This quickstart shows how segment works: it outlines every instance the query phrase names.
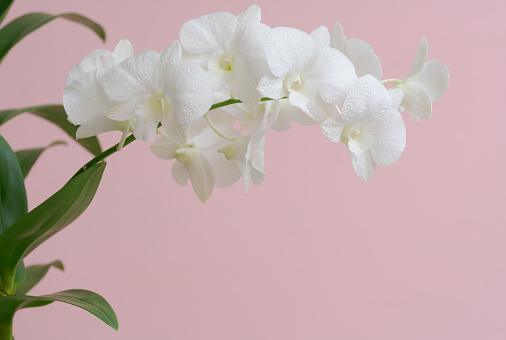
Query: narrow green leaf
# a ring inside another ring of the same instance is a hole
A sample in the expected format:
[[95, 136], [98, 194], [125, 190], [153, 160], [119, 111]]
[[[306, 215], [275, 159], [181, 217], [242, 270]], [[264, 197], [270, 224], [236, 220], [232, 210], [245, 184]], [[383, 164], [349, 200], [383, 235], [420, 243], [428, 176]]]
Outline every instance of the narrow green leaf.
[[13, 290], [15, 291], [24, 283], [26, 276], [26, 269], [22, 260], [18, 265], [15, 272]]
[[26, 193], [23, 176], [15, 154], [2, 136], [0, 134], [0, 235], [8, 228], [26, 214], [28, 209]]
[[105, 40], [105, 31], [99, 24], [81, 15], [74, 13], [66, 13], [58, 15], [52, 15], [44, 13], [30, 13], [14, 19], [0, 30], [0, 62], [1, 62], [10, 49], [27, 35], [49, 22], [59, 17], [65, 18], [66, 19], [86, 26], [93, 30], [104, 42]]
[[0, 1], [0, 25], [3, 20], [8, 12], [14, 0], [4, 0]]
[[15, 154], [19, 164], [24, 178], [26, 178], [30, 171], [33, 166], [42, 153], [49, 148], [56, 145], [66, 145], [67, 143], [63, 141], [55, 141], [46, 147], [42, 148], [32, 149], [19, 150], [15, 152]]
[[15, 295], [23, 295], [27, 293], [36, 285], [42, 280], [49, 270], [51, 266], [59, 269], [63, 271], [64, 270], [63, 263], [58, 260], [51, 263], [42, 265], [33, 265], [26, 268], [26, 277], [23, 284], [15, 291]]
[[79, 175], [70, 180], [65, 186], [44, 202], [23, 217], [0, 235], [0, 280], [0, 289], [8, 294], [13, 294], [15, 268], [29, 253], [46, 240], [70, 224], [82, 214], [91, 202], [95, 194], [105, 169], [106, 162], [94, 165]]
[[[76, 139], [76, 132], [78, 128], [67, 120], [67, 115], [62, 105], [41, 105], [43, 106], [38, 106], [20, 109], [13, 109], [0, 111], [0, 126], [20, 114], [28, 112], [47, 120], [55, 124], [68, 134], [72, 139]], [[91, 137], [77, 140], [77, 142], [97, 157], [102, 151], [100, 145], [96, 137]]]
[[14, 295], [0, 298], [0, 326], [5, 325], [12, 324], [13, 317], [16, 311], [23, 308], [38, 307], [46, 305], [55, 301], [59, 301], [79, 307], [89, 312], [97, 317], [116, 330], [118, 329], [118, 322], [117, 317], [113, 309], [105, 299], [99, 295], [90, 291], [77, 289], [76, 289], [40, 296]]

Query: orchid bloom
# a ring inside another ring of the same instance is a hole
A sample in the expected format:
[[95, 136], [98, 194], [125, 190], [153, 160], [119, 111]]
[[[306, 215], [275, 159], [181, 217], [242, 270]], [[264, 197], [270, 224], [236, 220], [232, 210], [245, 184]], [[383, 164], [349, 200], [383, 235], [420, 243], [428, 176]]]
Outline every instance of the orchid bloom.
[[246, 194], [248, 193], [250, 181], [259, 186], [265, 178], [264, 169], [264, 156], [265, 134], [269, 131], [276, 120], [279, 113], [279, 105], [278, 101], [274, 101], [274, 103], [270, 102], [266, 104], [264, 113], [261, 121], [255, 130], [239, 139], [218, 150], [218, 152], [223, 153], [227, 159], [235, 164], [242, 175]]
[[139, 53], [121, 63], [109, 72], [105, 80], [104, 88], [113, 104], [106, 113], [109, 118], [120, 121], [135, 119], [134, 137], [144, 141], [152, 140], [157, 130], [158, 123], [161, 122], [166, 131], [183, 130], [185, 125], [192, 122], [201, 117], [208, 111], [214, 100], [214, 94], [212, 88], [212, 81], [204, 70], [191, 63], [181, 62], [181, 46], [178, 41], [174, 41], [171, 45], [159, 54], [154, 51], [147, 50]]
[[397, 89], [387, 90], [373, 75], [367, 75], [358, 79], [348, 94], [345, 101], [340, 115], [335, 115], [327, 119], [321, 126], [324, 135], [333, 142], [342, 142], [347, 146], [355, 171], [361, 180], [367, 181], [373, 174], [377, 164], [385, 166], [393, 164], [400, 156], [406, 146], [406, 131], [402, 117], [397, 110], [402, 100], [402, 91]]
[[307, 114], [311, 119], [320, 122], [332, 115], [335, 111], [335, 105], [342, 104], [346, 94], [357, 78], [353, 65], [342, 53], [335, 49], [329, 47], [330, 37], [327, 27], [317, 28], [309, 35], [304, 32], [291, 28], [279, 27], [271, 30], [267, 36], [265, 44], [267, 60], [271, 73], [264, 76], [257, 87], [264, 96], [276, 99], [288, 97], [290, 104], [299, 108]]
[[330, 46], [340, 51], [353, 63], [357, 76], [361, 77], [365, 75], [370, 74], [380, 80], [382, 79], [382, 67], [379, 59], [374, 52], [371, 46], [366, 42], [357, 38], [353, 38], [346, 40], [343, 29], [341, 24], [337, 23], [333, 28], [330, 40]]
[[118, 44], [113, 52], [105, 50], [97, 50], [91, 53], [83, 59], [81, 63], [73, 67], [70, 71], [67, 78], [67, 86], [63, 94], [63, 104], [68, 116], [69, 122], [80, 126], [75, 134], [77, 139], [90, 137], [105, 132], [118, 130], [122, 131], [130, 126], [130, 122], [113, 120], [105, 116], [110, 105], [110, 100], [106, 94], [103, 87], [104, 80], [108, 72], [116, 65], [133, 55], [133, 48], [129, 40], [123, 39]]
[[[202, 119], [190, 124], [189, 132], [183, 143], [177, 143], [167, 136], [163, 136], [159, 138], [152, 144], [151, 149], [154, 155], [165, 160], [174, 159], [178, 160], [173, 165], [171, 170], [173, 179], [181, 186], [186, 185], [189, 178], [196, 194], [202, 202], [205, 202], [211, 195], [215, 187], [228, 187], [237, 181], [241, 176], [234, 164], [226, 160], [224, 156], [216, 151], [228, 142], [218, 135]], [[233, 119], [224, 115], [220, 115], [213, 114], [213, 120], [217, 127], [223, 132], [231, 136], [237, 137], [241, 134], [233, 128]]]
[[402, 80], [403, 81], [393, 87], [403, 91], [404, 97], [401, 106], [411, 112], [414, 120], [416, 121], [420, 118], [428, 119], [431, 115], [432, 111], [432, 103], [439, 99], [444, 93], [448, 87], [449, 83], [449, 71], [446, 65], [437, 60], [432, 60], [426, 61], [428, 54], [427, 40], [422, 37], [416, 57], [411, 70], [407, 77]]
[[270, 30], [268, 26], [260, 23], [261, 13], [260, 9], [257, 5], [253, 5], [237, 16], [224, 12], [208, 14], [196, 19], [190, 20], [183, 25], [180, 32], [180, 39], [184, 50], [183, 59], [198, 64], [210, 74], [214, 82], [216, 93], [226, 89], [230, 95], [245, 102], [254, 104], [260, 101], [261, 95], [256, 88], [263, 74], [269, 70], [266, 62], [264, 48], [265, 37]]

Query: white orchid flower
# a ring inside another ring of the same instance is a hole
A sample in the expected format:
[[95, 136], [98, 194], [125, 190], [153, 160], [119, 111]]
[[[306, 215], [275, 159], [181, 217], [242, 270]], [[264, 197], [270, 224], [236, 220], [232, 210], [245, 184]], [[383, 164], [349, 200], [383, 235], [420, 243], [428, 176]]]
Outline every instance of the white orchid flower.
[[279, 106], [279, 102], [277, 100], [266, 103], [264, 112], [261, 121], [257, 126], [255, 130], [239, 139], [230, 143], [217, 151], [223, 153], [227, 159], [236, 165], [242, 176], [246, 194], [248, 193], [250, 181], [259, 186], [265, 178], [264, 169], [264, 154], [265, 136], [277, 119], [280, 110]]
[[[203, 203], [212, 195], [214, 187], [228, 187], [237, 181], [241, 176], [238, 170], [234, 164], [226, 160], [223, 154], [217, 152], [218, 148], [226, 144], [227, 141], [216, 134], [206, 122], [203, 118], [189, 125], [188, 134], [184, 143], [177, 143], [166, 137], [161, 137], [154, 142], [151, 147], [151, 151], [158, 157], [165, 160], [172, 159], [178, 160], [173, 165], [171, 170], [173, 179], [181, 186], [186, 185], [189, 178], [196, 194]], [[233, 129], [234, 120], [230, 117], [213, 114], [212, 118], [217, 128], [231, 136], [238, 137], [242, 135], [237, 131]]]
[[[273, 106], [270, 101], [265, 101], [255, 104], [238, 104], [225, 106], [217, 110], [225, 112], [240, 121], [240, 127], [242, 131], [253, 131], [258, 128], [264, 118], [264, 113], [267, 105], [271, 105], [271, 114]], [[290, 105], [288, 99], [278, 99], [280, 109], [276, 119], [269, 118], [271, 123], [271, 129], [275, 131], [285, 131], [291, 128], [290, 122], [302, 125], [314, 125], [319, 123], [310, 117], [298, 107]]]
[[260, 23], [261, 13], [260, 9], [257, 5], [253, 5], [237, 16], [223, 12], [209, 14], [186, 22], [181, 29], [180, 34], [181, 43], [184, 49], [184, 59], [198, 64], [212, 76], [215, 86], [215, 91], [219, 92], [226, 88], [232, 92], [233, 97], [249, 103], [257, 103], [262, 96], [256, 88], [261, 78], [268, 70], [264, 49], [265, 37], [270, 30], [268, 26]]
[[382, 79], [382, 68], [380, 60], [375, 54], [371, 46], [366, 42], [360, 39], [352, 38], [346, 41], [342, 25], [338, 23], [336, 23], [332, 31], [330, 42], [330, 46], [342, 52], [354, 65], [357, 76], [361, 77], [365, 75], [370, 74], [380, 80]]
[[131, 121], [116, 121], [106, 117], [106, 113], [110, 105], [110, 100], [104, 90], [103, 85], [105, 77], [110, 70], [116, 65], [133, 55], [133, 48], [129, 40], [123, 39], [118, 44], [113, 52], [105, 50], [98, 50], [91, 53], [83, 59], [81, 63], [73, 67], [70, 71], [67, 78], [67, 86], [63, 94], [63, 104], [68, 116], [68, 120], [75, 125], [80, 125], [76, 133], [76, 138], [79, 139], [97, 135], [104, 132], [129, 129]]
[[352, 88], [346, 98], [340, 115], [335, 115], [326, 120], [321, 126], [324, 135], [333, 142], [342, 142], [347, 146], [355, 171], [361, 180], [367, 181], [373, 174], [377, 165], [391, 165], [398, 159], [405, 148], [406, 142], [406, 131], [402, 117], [397, 110], [402, 100], [402, 91], [396, 89], [387, 91], [385, 87], [372, 75], [367, 75], [360, 78]]
[[287, 96], [290, 104], [299, 108], [307, 114], [311, 119], [320, 122], [335, 113], [335, 105], [342, 104], [347, 93], [357, 78], [353, 65], [340, 51], [329, 47], [330, 36], [327, 28], [323, 27], [318, 28], [309, 35], [304, 32], [291, 28], [279, 27], [271, 30], [267, 36], [265, 44], [267, 60], [271, 73], [263, 77], [258, 88], [264, 96], [277, 99]]
[[448, 87], [449, 83], [449, 71], [446, 65], [437, 60], [431, 60], [427, 61], [428, 51], [427, 41], [424, 36], [420, 43], [416, 57], [411, 70], [407, 77], [403, 79], [401, 83], [392, 87], [403, 90], [404, 96], [401, 106], [411, 112], [415, 121], [421, 118], [427, 119], [431, 116], [432, 110], [432, 103], [439, 99], [444, 93]]
[[[212, 88], [212, 81], [205, 71], [196, 65], [189, 63], [181, 62], [181, 46], [178, 41], [174, 41], [171, 45], [159, 54], [149, 50], [141, 52], [122, 62], [107, 74], [104, 87], [113, 104], [106, 113], [109, 118], [120, 121], [135, 119], [134, 137], [144, 141], [152, 140], [156, 132], [159, 121], [167, 132], [184, 129], [184, 125], [192, 122], [201, 117], [208, 111], [214, 100], [214, 94]], [[179, 139], [182, 133], [176, 133], [179, 137], [174, 137]]]

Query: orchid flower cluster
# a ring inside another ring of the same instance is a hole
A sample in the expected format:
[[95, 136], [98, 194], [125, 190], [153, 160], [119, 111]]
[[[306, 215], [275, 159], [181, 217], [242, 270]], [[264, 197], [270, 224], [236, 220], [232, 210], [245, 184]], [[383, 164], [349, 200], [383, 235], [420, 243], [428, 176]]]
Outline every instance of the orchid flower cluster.
[[406, 146], [406, 131], [400, 111], [407, 109], [415, 120], [430, 117], [433, 102], [440, 98], [448, 87], [449, 75], [447, 67], [438, 60], [427, 60], [427, 42], [423, 37], [410, 73], [403, 79], [382, 79], [382, 69], [380, 61], [369, 44], [357, 38], [346, 39], [341, 24], [336, 24], [331, 32], [323, 26], [308, 34], [294, 28], [280, 27], [272, 28], [262, 23], [260, 7], [253, 5], [237, 16], [230, 13], [213, 13], [186, 22], [179, 33], [181, 37], [160, 53], [149, 50], [135, 54], [129, 40], [121, 40], [113, 51], [99, 50], [92, 52], [70, 71], [63, 96], [64, 106], [70, 122], [79, 126], [76, 138], [84, 138], [115, 130], [123, 131], [119, 150], [130, 133], [137, 139], [149, 142], [159, 135], [150, 148], [158, 158], [173, 160], [172, 175], [177, 184], [186, 185], [189, 179], [196, 194], [203, 202], [209, 198], [214, 188], [230, 186], [242, 177], [247, 193], [250, 182], [260, 185], [264, 179], [264, 149], [266, 133], [270, 131], [285, 131], [291, 127], [291, 123], [307, 125], [320, 124], [323, 135], [333, 142], [342, 142], [347, 146], [355, 172], [365, 182], [373, 175], [377, 165], [391, 165], [399, 158]]

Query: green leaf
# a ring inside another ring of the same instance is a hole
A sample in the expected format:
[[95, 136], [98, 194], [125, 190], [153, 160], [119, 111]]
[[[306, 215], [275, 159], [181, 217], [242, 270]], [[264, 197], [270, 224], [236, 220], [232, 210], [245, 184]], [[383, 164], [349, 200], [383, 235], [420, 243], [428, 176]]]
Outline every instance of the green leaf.
[[0, 134], [0, 235], [8, 228], [26, 214], [28, 209], [26, 193], [23, 176], [15, 154], [2, 136]]
[[63, 271], [64, 270], [63, 263], [58, 260], [51, 263], [42, 265], [33, 265], [26, 268], [26, 277], [23, 284], [15, 291], [15, 295], [23, 295], [27, 293], [36, 285], [42, 280], [49, 270], [51, 266], [59, 269]]
[[1, 62], [10, 49], [22, 39], [29, 34], [45, 24], [59, 17], [87, 26], [91, 29], [105, 42], [105, 31], [99, 24], [81, 15], [74, 13], [65, 13], [56, 16], [44, 13], [30, 13], [14, 19], [0, 30], [0, 62]]
[[55, 301], [59, 301], [79, 307], [89, 312], [97, 317], [114, 329], [118, 331], [118, 321], [115, 312], [106, 300], [99, 295], [90, 291], [77, 289], [76, 289], [40, 296], [15, 295], [0, 297], [0, 326], [12, 324], [13, 317], [16, 311], [23, 308], [38, 307], [46, 305]]
[[[20, 109], [13, 109], [0, 111], [0, 126], [20, 114], [28, 112], [47, 120], [55, 124], [68, 134], [72, 139], [76, 139], [76, 132], [78, 128], [67, 120], [67, 115], [62, 105], [45, 105], [41, 106], [38, 106]], [[97, 157], [102, 151], [100, 145], [96, 137], [90, 137], [88, 138], [80, 139], [76, 141]]]
[[95, 194], [105, 169], [106, 162], [94, 165], [79, 175], [70, 180], [65, 186], [44, 202], [23, 217], [0, 235], [0, 281], [0, 289], [9, 296], [14, 290], [14, 277], [15, 269], [22, 260], [39, 245], [70, 224], [84, 212], [91, 202]]
[[15, 292], [24, 282], [26, 277], [26, 269], [22, 260], [18, 265], [15, 272], [13, 289], [14, 289]]
[[0, 23], [2, 22], [9, 10], [14, 0], [4, 0], [0, 1]]
[[44, 148], [31, 149], [21, 150], [16, 151], [15, 154], [21, 169], [24, 178], [26, 178], [31, 169], [37, 160], [44, 151], [53, 146], [58, 145], [62, 145], [62, 144], [66, 145], [68, 143], [61, 141], [56, 141]]

